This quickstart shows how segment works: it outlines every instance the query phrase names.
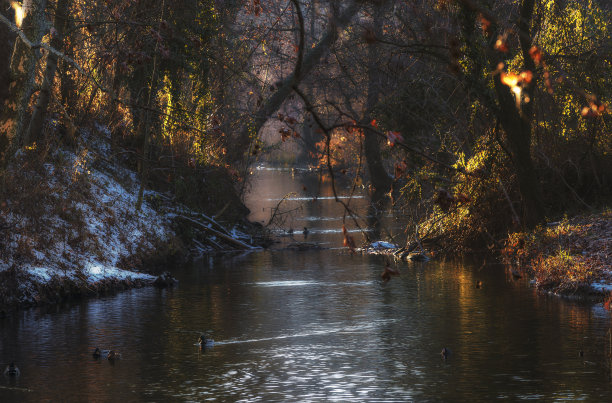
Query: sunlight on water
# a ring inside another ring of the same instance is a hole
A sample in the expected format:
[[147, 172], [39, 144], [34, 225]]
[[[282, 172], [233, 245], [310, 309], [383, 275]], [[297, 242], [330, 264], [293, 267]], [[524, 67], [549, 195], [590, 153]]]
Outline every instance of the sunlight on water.
[[349, 281], [341, 283], [318, 282], [316, 281], [273, 281], [269, 282], [262, 282], [252, 283], [252, 285], [262, 287], [291, 287], [314, 286], [324, 287], [351, 286], [373, 286], [375, 283], [372, 281]]
[[389, 324], [394, 322], [397, 320], [380, 320], [372, 322], [366, 323], [358, 325], [342, 327], [335, 327], [294, 334], [282, 335], [273, 337], [241, 340], [231, 340], [215, 342], [215, 345], [241, 344], [248, 343], [254, 343], [266, 341], [285, 340], [285, 339], [298, 338], [336, 334], [348, 334], [364, 332], [368, 332], [378, 328], [384, 324]]
[[[306, 201], [331, 200], [335, 200], [335, 196], [315, 196], [311, 197], [299, 196], [294, 197], [290, 197], [270, 198], [264, 200], [267, 201], [279, 201], [283, 200], [288, 201]], [[342, 200], [351, 199], [363, 199], [366, 197], [362, 195], [355, 195], [351, 196], [338, 196], [338, 199]]]
[[312, 281], [275, 281], [271, 282], [262, 282], [254, 283], [255, 286], [266, 287], [290, 287], [303, 286], [318, 285], [320, 282]]

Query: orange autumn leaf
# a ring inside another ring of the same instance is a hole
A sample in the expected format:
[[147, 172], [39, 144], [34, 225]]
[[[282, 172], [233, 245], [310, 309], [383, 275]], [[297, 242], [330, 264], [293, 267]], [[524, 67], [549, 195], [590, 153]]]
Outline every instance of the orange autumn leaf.
[[284, 142], [290, 137], [292, 133], [289, 129], [285, 128], [282, 128], [278, 130], [281, 135], [281, 139], [283, 143]]
[[404, 141], [403, 137], [400, 132], [394, 131], [388, 131], [387, 134], [387, 142], [389, 146], [393, 147], [397, 141], [402, 142]]
[[582, 108], [581, 112], [581, 116], [585, 118], [593, 118], [598, 116], [598, 114], [591, 108], [587, 106], [586, 106]]
[[532, 81], [533, 77], [533, 73], [531, 71], [527, 70], [526, 70], [520, 73], [520, 75], [521, 81], [527, 84], [528, 84]]
[[394, 174], [396, 179], [397, 179], [403, 176], [408, 167], [406, 162], [404, 161], [402, 161], [396, 164], [395, 165]]
[[354, 253], [356, 248], [355, 242], [353, 238], [348, 232], [348, 231], [345, 226], [346, 225], [342, 225], [342, 230], [344, 238], [343, 244], [346, 248], [347, 246], [351, 252], [352, 253]]
[[507, 43], [505, 37], [501, 36], [499, 36], [494, 46], [494, 49], [504, 53], [508, 52], [509, 49], [508, 48]]
[[530, 50], [529, 49], [529, 54], [534, 62], [538, 65], [542, 62], [543, 56], [542, 52], [540, 48], [536, 46], [532, 46]]
[[487, 34], [487, 35], [491, 33], [491, 26], [492, 24], [483, 14], [479, 14], [479, 19], [483, 33]]
[[511, 87], [516, 87], [522, 78], [518, 75], [514, 73], [510, 72], [509, 73], [501, 72], [500, 75], [501, 82], [505, 85]]
[[398, 270], [391, 267], [389, 262], [387, 262], [384, 270], [382, 274], [381, 273], [381, 278], [386, 282], [390, 280], [392, 276], [397, 276], [401, 274]]

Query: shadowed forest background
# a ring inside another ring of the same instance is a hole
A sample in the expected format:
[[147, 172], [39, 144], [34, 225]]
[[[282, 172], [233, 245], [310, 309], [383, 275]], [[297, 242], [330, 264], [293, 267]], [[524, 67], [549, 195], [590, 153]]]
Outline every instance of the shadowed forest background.
[[7, 370], [0, 378], [0, 401], [80, 400], [373, 401], [534, 399], [611, 401], [612, 389], [612, 129], [612, 1], [601, 0], [0, 0], [0, 365]]
[[[412, 1], [232, 1], [130, 1], [26, 0], [22, 3], [2, 1], [0, 32], [0, 102], [3, 106], [0, 125], [2, 231], [14, 230], [3, 222], [12, 211], [31, 218], [20, 230], [26, 235], [37, 231], [35, 200], [54, 199], [31, 172], [46, 164], [61, 165], [60, 148], [86, 156], [89, 141], [104, 137], [112, 149], [101, 164], [119, 164], [137, 171], [141, 182], [135, 210], [140, 208], [146, 188], [172, 193], [178, 202], [233, 222], [246, 215], [239, 199], [249, 184], [249, 171], [258, 161], [319, 167], [329, 171], [332, 181], [341, 175], [370, 190], [374, 209], [391, 203], [412, 220], [406, 231], [410, 238], [445, 240], [447, 250], [465, 251], [500, 248], [509, 231], [527, 229], [564, 214], [597, 210], [610, 201], [612, 163], [609, 105], [612, 80], [610, 5], [598, 0], [537, 1], [422, 0]], [[69, 197], [54, 203], [70, 203]]]

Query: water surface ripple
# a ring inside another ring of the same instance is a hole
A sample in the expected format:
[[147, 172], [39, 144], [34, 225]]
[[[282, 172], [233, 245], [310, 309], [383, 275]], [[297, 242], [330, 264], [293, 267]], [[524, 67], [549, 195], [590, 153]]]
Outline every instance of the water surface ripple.
[[[341, 248], [309, 251], [272, 250], [243, 255], [211, 257], [179, 269], [175, 274], [181, 283], [173, 290], [141, 289], [57, 307], [25, 310], [0, 319], [0, 365], [15, 360], [22, 372], [17, 380], [0, 376], [0, 402], [79, 401], [169, 401], [316, 402], [320, 401], [361, 402], [536, 400], [612, 401], [610, 347], [610, 314], [599, 305], [585, 305], [536, 294], [524, 280], [516, 281], [499, 266], [467, 261], [400, 264], [401, 275], [384, 284], [379, 277], [386, 262], [379, 257], [351, 255]], [[292, 176], [290, 171], [260, 169], [259, 200], [282, 198], [282, 192], [316, 187], [317, 178]], [[340, 247], [341, 237], [336, 233], [326, 233], [340, 224], [334, 220], [308, 220], [316, 232], [313, 240]], [[331, 199], [304, 206], [303, 217], [342, 217], [342, 213]], [[94, 360], [91, 354], [96, 346], [117, 349], [124, 357], [119, 361]], [[200, 333], [207, 333], [217, 341], [214, 347], [201, 352], [195, 344]], [[251, 209], [263, 218], [268, 204]], [[444, 346], [453, 352], [445, 361], [439, 353]]]

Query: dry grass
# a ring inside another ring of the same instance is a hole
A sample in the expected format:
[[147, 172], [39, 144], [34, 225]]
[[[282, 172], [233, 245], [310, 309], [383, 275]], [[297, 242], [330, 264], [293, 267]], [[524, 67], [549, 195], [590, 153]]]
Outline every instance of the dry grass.
[[510, 235], [503, 251], [503, 257], [507, 263], [528, 271], [534, 276], [538, 288], [562, 294], [580, 294], [598, 292], [590, 285], [596, 282], [612, 283], [612, 211], [605, 211], [599, 214], [587, 216], [581, 216], [540, 227], [529, 233], [515, 233]]

